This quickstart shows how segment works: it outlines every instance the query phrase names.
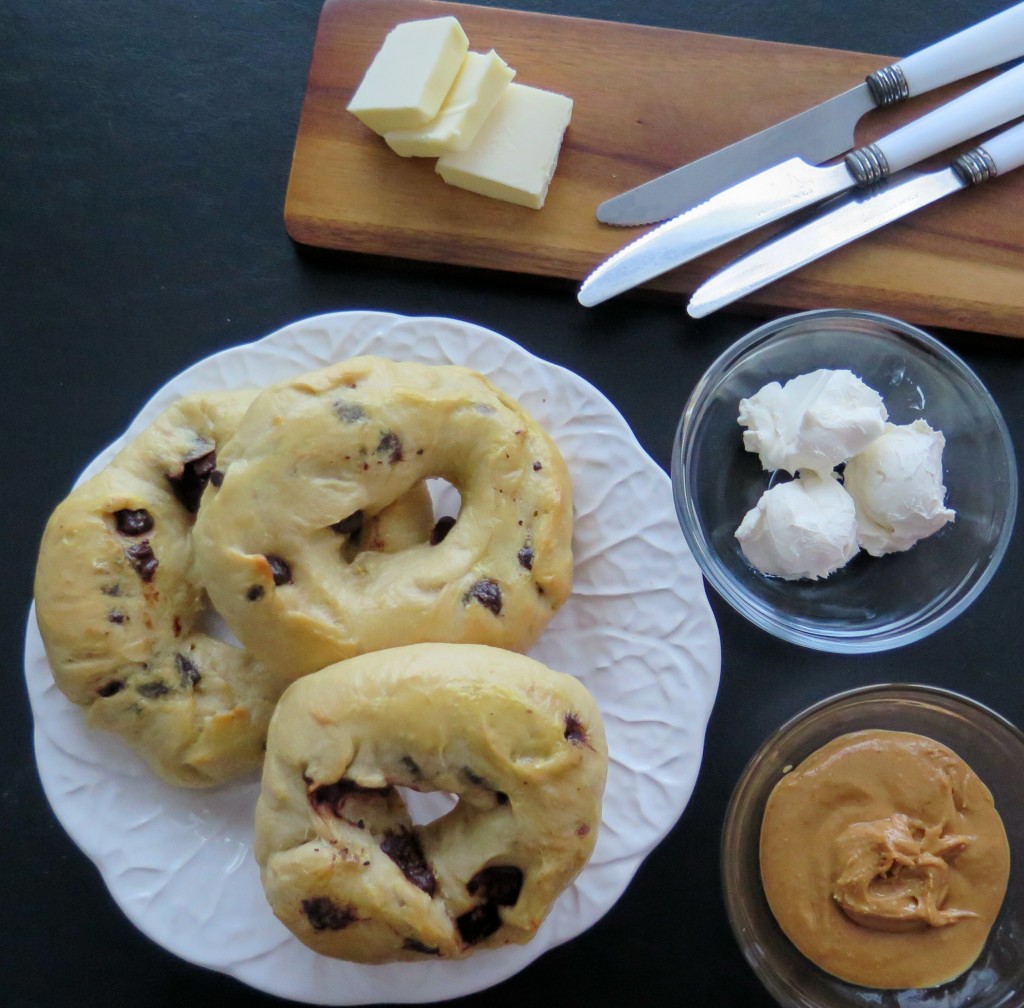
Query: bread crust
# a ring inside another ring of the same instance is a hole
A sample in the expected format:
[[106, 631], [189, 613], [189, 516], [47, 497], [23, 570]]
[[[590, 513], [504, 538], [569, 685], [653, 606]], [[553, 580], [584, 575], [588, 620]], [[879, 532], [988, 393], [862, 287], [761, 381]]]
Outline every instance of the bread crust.
[[[526, 652], [572, 590], [572, 497], [568, 470], [554, 442], [527, 412], [477, 371], [360, 356], [266, 389], [254, 402], [235, 438], [224, 448], [225, 478], [204, 504], [195, 529], [197, 560], [213, 601], [240, 640], [281, 676], [291, 680], [340, 660], [382, 648], [422, 642], [475, 642]], [[336, 526], [358, 514], [382, 509], [421, 480], [446, 479], [460, 494], [461, 507], [446, 531], [397, 554], [363, 552], [349, 562], [338, 562]]]
[[[341, 662], [297, 681], [284, 694], [272, 721], [256, 818], [256, 855], [268, 900], [277, 917], [303, 942], [321, 954], [366, 963], [464, 957], [479, 949], [528, 941], [592, 853], [597, 838], [607, 767], [606, 737], [596, 702], [579, 680], [509, 650], [470, 644], [418, 644], [375, 652]], [[414, 825], [400, 788], [458, 796], [455, 807], [427, 824]]]

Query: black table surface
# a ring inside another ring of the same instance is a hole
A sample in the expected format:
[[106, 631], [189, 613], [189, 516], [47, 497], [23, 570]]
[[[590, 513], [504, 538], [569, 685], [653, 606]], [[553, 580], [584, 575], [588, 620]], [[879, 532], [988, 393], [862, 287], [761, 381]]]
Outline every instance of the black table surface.
[[[10, 1006], [255, 1005], [281, 1003], [230, 978], [179, 960], [141, 934], [116, 907], [96, 869], [62, 830], [43, 795], [33, 758], [32, 722], [22, 671], [22, 652], [37, 546], [45, 520], [87, 461], [119, 434], [143, 402], [166, 380], [199, 358], [319, 312], [357, 308], [456, 317], [489, 327], [586, 378], [615, 403], [652, 457], [666, 468], [678, 412], [701, 371], [753, 321], [728, 312], [689, 322], [678, 303], [623, 297], [597, 311], [580, 308], [568, 283], [350, 255], [309, 253], [291, 244], [282, 226], [283, 199], [319, 9], [319, 0], [89, 0], [6, 0], [0, 8], [0, 112], [3, 118], [0, 331], [6, 389], [1, 398], [9, 476], [3, 504], [8, 574], [2, 579], [7, 700], [0, 709], [3, 923], [0, 927], [0, 1003]], [[788, 645], [747, 624], [716, 597], [711, 598], [722, 638], [722, 675], [695, 794], [672, 831], [645, 861], [620, 901], [591, 929], [490, 990], [460, 1000], [467, 1005], [683, 1004], [765, 1006], [773, 1003], [741, 956], [729, 929], [720, 888], [718, 842], [730, 789], [760, 741], [788, 716], [836, 690], [885, 681], [913, 681], [956, 688], [1024, 726], [1024, 694], [1019, 679], [1024, 546], [1018, 534], [993, 581], [966, 614], [922, 642], [874, 656], [830, 656]], [[702, 3], [692, 0], [511, 0], [522, 9], [903, 56], [1009, 5], [1003, 0], [805, 0]], [[1024, 443], [1024, 342], [933, 329], [967, 360], [991, 390], [1019, 444]]]

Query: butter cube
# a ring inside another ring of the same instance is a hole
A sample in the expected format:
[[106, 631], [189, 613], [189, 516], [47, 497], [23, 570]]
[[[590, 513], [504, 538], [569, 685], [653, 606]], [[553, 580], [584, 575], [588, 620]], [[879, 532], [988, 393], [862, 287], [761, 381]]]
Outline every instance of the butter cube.
[[467, 151], [444, 155], [437, 160], [436, 169], [446, 183], [483, 195], [535, 209], [542, 208], [556, 166], [564, 132], [569, 123], [573, 106], [572, 100], [560, 94], [511, 82]]
[[447, 17], [401, 23], [389, 32], [348, 105], [348, 110], [373, 131], [382, 135], [393, 130], [416, 128], [425, 124], [436, 116], [468, 52], [468, 37], [455, 17]]
[[437, 157], [443, 154], [466, 150], [516, 74], [492, 49], [488, 54], [468, 52], [453, 84], [436, 117], [424, 126], [410, 130], [398, 130], [385, 133], [384, 139], [395, 152], [403, 156]]

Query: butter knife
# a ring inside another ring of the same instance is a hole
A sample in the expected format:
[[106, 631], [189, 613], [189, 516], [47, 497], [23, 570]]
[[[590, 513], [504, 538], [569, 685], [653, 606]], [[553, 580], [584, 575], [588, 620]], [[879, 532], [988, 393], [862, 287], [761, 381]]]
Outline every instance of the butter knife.
[[1023, 122], [987, 140], [981, 145], [957, 157], [947, 168], [931, 173], [904, 172], [880, 183], [873, 189], [840, 197], [826, 205], [822, 212], [810, 221], [775, 237], [712, 276], [694, 292], [687, 309], [693, 318], [701, 318], [865, 235], [949, 195], [1008, 172], [1024, 164], [1024, 126]]
[[657, 223], [679, 214], [725, 188], [790, 157], [799, 157], [811, 164], [820, 164], [853, 148], [855, 126], [863, 115], [876, 107], [886, 107], [1024, 56], [1024, 2], [1008, 9], [869, 75], [864, 83], [784, 121], [603, 202], [595, 212], [599, 222], [625, 226]]
[[851, 151], [842, 162], [821, 168], [795, 157], [729, 188], [696, 207], [659, 226], [612, 255], [585, 279], [577, 295], [581, 305], [593, 306], [687, 262], [756, 229], [852, 187], [872, 185], [902, 169], [1024, 114], [1024, 64], [1019, 65], [871, 144]]

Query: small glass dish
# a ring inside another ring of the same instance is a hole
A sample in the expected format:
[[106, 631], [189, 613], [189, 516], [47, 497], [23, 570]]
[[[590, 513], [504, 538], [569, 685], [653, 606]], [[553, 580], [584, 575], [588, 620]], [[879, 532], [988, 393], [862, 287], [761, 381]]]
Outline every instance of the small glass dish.
[[[940, 1005], [944, 1008], [1019, 1008], [1024, 990], [1024, 818], [1024, 734], [995, 712], [958, 693], [922, 685], [876, 685], [841, 693], [816, 704], [788, 721], [767, 739], [752, 758], [737, 783], [726, 814], [721, 851], [723, 890], [731, 927], [744, 956], [771, 995], [785, 1008], [923, 1008]], [[1011, 868], [1009, 884], [1003, 906], [978, 961], [960, 977], [940, 987], [927, 989], [880, 990], [847, 984], [820, 969], [802, 955], [779, 928], [763, 893], [759, 862], [760, 828], [768, 796], [784, 772], [836, 737], [863, 729], [906, 731], [924, 735], [947, 746], [965, 761], [992, 793], [1009, 839]]]
[[[714, 362], [694, 388], [678, 425], [671, 463], [676, 510], [684, 535], [707, 580], [739, 613], [763, 629], [795, 644], [836, 653], [877, 652], [919, 640], [955, 618], [979, 595], [1003, 559], [1013, 528], [1017, 503], [1017, 476], [1011, 439], [1001, 413], [981, 381], [961, 359], [938, 340], [910, 325], [874, 313], [827, 309], [788, 316], [760, 327], [733, 345]], [[757, 455], [744, 449], [738, 418], [739, 402], [772, 381], [782, 382], [820, 368], [849, 369], [882, 396], [893, 424], [908, 424], [921, 417], [946, 437], [943, 463], [947, 506], [957, 511], [955, 520], [905, 552], [875, 558], [862, 551], [845, 566], [825, 579], [790, 581], [762, 574], [747, 561], [734, 534], [743, 517], [775, 480], [762, 469]]]

